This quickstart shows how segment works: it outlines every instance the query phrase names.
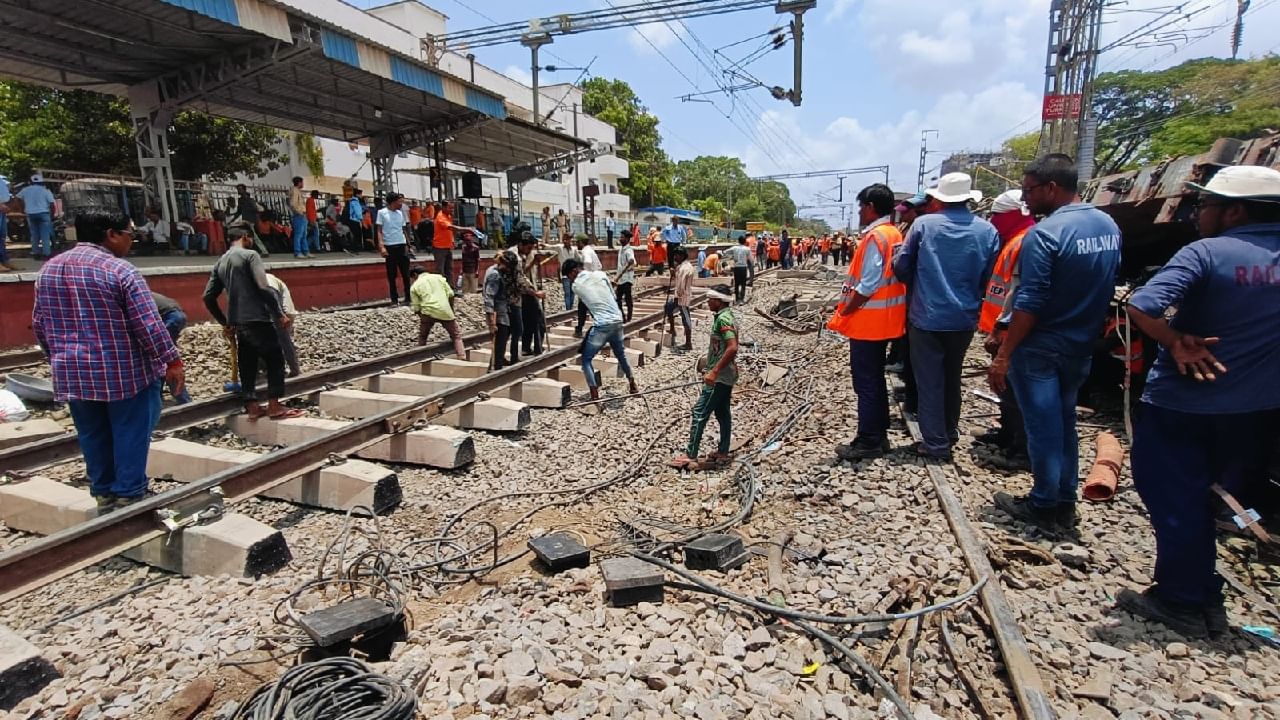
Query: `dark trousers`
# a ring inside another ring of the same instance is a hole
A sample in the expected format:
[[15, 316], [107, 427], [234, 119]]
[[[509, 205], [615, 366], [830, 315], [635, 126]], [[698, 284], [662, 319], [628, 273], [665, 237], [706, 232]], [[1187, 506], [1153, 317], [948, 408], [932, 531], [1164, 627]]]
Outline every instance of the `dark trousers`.
[[543, 323], [541, 305], [537, 297], [525, 295], [522, 302], [521, 310], [523, 330], [521, 336], [522, 351], [526, 354], [541, 353], [543, 348]]
[[116, 401], [95, 401], [73, 400], [68, 403], [84, 458], [92, 496], [100, 497], [114, 497], [134, 498], [142, 496], [148, 488], [146, 465], [151, 436], [161, 413], [161, 380], [155, 380], [133, 397]]
[[1191, 414], [1142, 403], [1135, 419], [1131, 464], [1135, 486], [1148, 511], [1156, 537], [1155, 585], [1161, 598], [1197, 606], [1217, 605], [1222, 603], [1222, 578], [1216, 574], [1216, 534], [1211, 486], [1216, 482], [1235, 495], [1251, 483], [1264, 482], [1267, 451], [1275, 433], [1280, 414], [1274, 411], [1221, 415]]
[[646, 272], [645, 277], [651, 276], [655, 274], [660, 274], [665, 271], [665, 263], [653, 263], [652, 261], [650, 266]]
[[858, 417], [857, 438], [879, 443], [887, 439], [889, 423], [889, 406], [885, 367], [888, 341], [868, 341], [851, 339], [849, 343], [852, 383], [857, 399]]
[[585, 324], [588, 314], [588, 309], [584, 302], [578, 297], [577, 304], [577, 318], [575, 332], [581, 333]]
[[404, 298], [408, 300], [411, 283], [409, 274], [410, 264], [407, 244], [384, 246], [387, 253], [385, 260], [385, 265], [391, 303], [397, 302], [399, 297], [397, 292], [396, 277], [398, 272], [402, 280], [404, 291]]
[[958, 439], [958, 424], [961, 412], [961, 376], [964, 357], [974, 334], [974, 330], [934, 332], [911, 327], [909, 331], [910, 355], [917, 385], [918, 401], [917, 415], [925, 449], [931, 454], [940, 455], [948, 453], [952, 444]]
[[[523, 333], [522, 308], [510, 305], [508, 309], [509, 325], [498, 324], [493, 351], [493, 366], [495, 370], [519, 362], [519, 350]], [[509, 346], [510, 356], [508, 360], [506, 354]]]
[[1011, 385], [1007, 383], [1005, 389], [1000, 395], [1000, 431], [1007, 444], [1008, 451], [1025, 454], [1027, 450], [1027, 438], [1024, 423], [1024, 419]]
[[748, 268], [735, 266], [732, 270], [733, 274], [733, 279], [734, 297], [739, 302], [745, 301], [748, 278]]
[[249, 322], [237, 326], [237, 336], [238, 359], [242, 396], [246, 402], [256, 402], [257, 398], [256, 386], [259, 369], [259, 360], [265, 362], [268, 387], [268, 399], [279, 400], [284, 395], [285, 361], [274, 323], [268, 322]]
[[451, 287], [456, 287], [457, 285], [453, 276], [453, 269], [452, 265], [453, 255], [452, 249], [437, 248], [432, 250], [437, 273], [445, 277]]
[[731, 404], [732, 386], [720, 382], [709, 386], [703, 383], [701, 392], [692, 411], [692, 418], [690, 434], [686, 455], [690, 458], [697, 458], [702, 437], [709, 419], [714, 415], [719, 426], [718, 452], [726, 454], [730, 451], [732, 427], [731, 422]]
[[607, 230], [606, 236], [607, 238], [607, 248], [612, 249], [614, 246], [614, 230]]
[[908, 412], [914, 414], [918, 413], [918, 390], [911, 360], [909, 335], [905, 335], [892, 344], [898, 348], [899, 356], [903, 365], [903, 371], [900, 377], [904, 384], [904, 395], [903, 399], [904, 409]]
[[348, 219], [344, 221], [351, 233], [351, 245], [349, 249], [353, 252], [359, 252], [364, 249], [363, 236], [363, 226], [359, 221]]
[[633, 296], [632, 292], [634, 283], [626, 282], [618, 285], [615, 292], [616, 299], [620, 309], [624, 311], [624, 322], [628, 322], [632, 319], [634, 306]]
[[1015, 350], [1011, 358], [1008, 380], [1024, 416], [1028, 452], [1034, 480], [1029, 498], [1036, 506], [1049, 507], [1076, 502], [1079, 477], [1079, 447], [1075, 406], [1079, 390], [1089, 373], [1092, 358], [1037, 351], [1024, 345]]

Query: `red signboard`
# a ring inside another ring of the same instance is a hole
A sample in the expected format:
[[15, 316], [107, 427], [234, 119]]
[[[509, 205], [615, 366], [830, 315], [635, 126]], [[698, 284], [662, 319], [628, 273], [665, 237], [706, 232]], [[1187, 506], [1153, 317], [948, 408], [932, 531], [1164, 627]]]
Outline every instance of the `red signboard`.
[[1078, 94], [1062, 95], [1054, 94], [1044, 96], [1042, 112], [1042, 120], [1047, 121], [1069, 119], [1079, 119], [1081, 112], [1082, 96]]

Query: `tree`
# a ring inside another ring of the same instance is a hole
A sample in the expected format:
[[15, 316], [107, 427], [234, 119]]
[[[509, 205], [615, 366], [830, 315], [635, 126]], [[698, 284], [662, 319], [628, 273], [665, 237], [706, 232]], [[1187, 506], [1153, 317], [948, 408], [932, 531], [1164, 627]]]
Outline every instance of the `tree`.
[[717, 199], [713, 198], [706, 198], [704, 199], [694, 200], [690, 203], [692, 207], [703, 215], [703, 220], [714, 225], [720, 225], [724, 224], [726, 212], [726, 207], [724, 203]]
[[642, 103], [630, 86], [625, 81], [594, 77], [582, 82], [584, 112], [611, 125], [616, 129], [618, 144], [622, 146], [622, 156], [629, 161], [629, 177], [620, 182], [621, 189], [629, 196], [634, 206], [683, 205], [685, 200], [672, 182], [673, 164], [661, 145], [661, 137], [658, 130], [659, 121]]
[[[84, 91], [64, 91], [12, 82], [0, 82], [0, 169], [17, 178], [27, 175], [38, 166], [104, 174], [135, 175], [139, 174], [127, 101], [116, 97]], [[192, 180], [206, 175], [218, 181], [240, 174], [258, 177], [279, 167], [286, 159], [279, 133], [274, 129], [189, 111], [177, 112], [169, 129], [171, 161], [175, 177]]]
[[1269, 56], [1255, 60], [1243, 61], [1208, 58], [1193, 60], [1158, 72], [1123, 71], [1101, 74], [1094, 85], [1093, 112], [1099, 123], [1097, 143], [1097, 175], [1105, 175], [1156, 162], [1170, 156], [1205, 152], [1218, 137], [1256, 138], [1269, 129], [1280, 127], [1280, 103], [1276, 91], [1280, 86], [1280, 58]]
[[735, 227], [749, 221], [765, 220], [783, 225], [795, 217], [796, 206], [786, 185], [776, 181], [755, 181], [748, 176], [740, 159], [726, 156], [700, 156], [690, 160], [679, 161], [675, 166], [674, 183], [680, 193], [695, 203], [702, 200], [722, 201], [732, 217]]

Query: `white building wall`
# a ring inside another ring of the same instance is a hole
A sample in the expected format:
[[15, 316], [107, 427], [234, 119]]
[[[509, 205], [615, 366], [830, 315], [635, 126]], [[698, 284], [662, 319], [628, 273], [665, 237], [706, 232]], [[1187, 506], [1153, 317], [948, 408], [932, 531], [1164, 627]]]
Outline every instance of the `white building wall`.
[[[423, 58], [421, 38], [446, 33], [448, 16], [415, 0], [407, 0], [363, 11], [340, 0], [276, 0], [284, 5], [361, 36], [365, 39], [413, 57]], [[597, 201], [598, 215], [610, 208], [621, 217], [630, 212], [627, 196], [604, 191], [616, 188], [619, 180], [628, 176], [628, 162], [611, 154], [577, 166], [574, 172], [563, 174], [561, 181], [531, 180], [523, 188], [523, 212], [537, 215], [544, 206], [576, 215], [582, 213], [579, 185], [594, 181], [604, 192]], [[346, 142], [319, 138], [325, 165], [324, 176], [313, 177], [298, 158], [291, 139], [287, 141], [290, 162], [262, 178], [241, 181], [269, 185], [288, 185], [292, 176], [303, 175], [308, 189], [315, 188], [323, 192], [340, 193], [343, 181], [351, 177], [363, 188], [372, 188], [372, 167], [367, 160], [368, 146], [360, 143], [354, 150]], [[616, 129], [604, 122], [581, 112], [582, 90], [567, 82], [539, 87], [539, 111], [544, 117], [551, 113], [547, 126], [572, 135], [576, 126], [576, 136], [584, 140], [616, 143]], [[443, 71], [504, 96], [509, 114], [532, 121], [532, 88], [462, 54], [449, 51], [440, 57], [439, 66]], [[394, 175], [397, 190], [411, 198], [425, 198], [431, 195], [427, 176], [398, 172]], [[487, 177], [483, 183], [485, 192], [506, 210], [507, 185], [505, 177]], [[393, 170], [424, 169], [431, 165], [426, 157], [411, 154], [394, 159]]]

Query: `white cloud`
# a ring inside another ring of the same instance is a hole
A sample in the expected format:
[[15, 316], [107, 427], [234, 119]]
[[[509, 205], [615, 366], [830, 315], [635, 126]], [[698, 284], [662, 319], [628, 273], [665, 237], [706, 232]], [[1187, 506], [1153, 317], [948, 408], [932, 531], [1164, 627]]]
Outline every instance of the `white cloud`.
[[658, 50], [664, 50], [676, 42], [678, 30], [674, 29], [664, 22], [655, 22], [636, 26], [627, 34], [628, 42], [634, 50], [641, 54], [654, 54]]
[[854, 4], [856, 0], [834, 0], [830, 9], [823, 18], [823, 22], [828, 23], [842, 18], [846, 13]]
[[[751, 175], [890, 165], [890, 186], [899, 191], [915, 191], [921, 130], [938, 129], [940, 134], [929, 141], [933, 150], [978, 150], [996, 147], [1005, 137], [996, 135], [1039, 113], [1040, 96], [1018, 83], [1001, 82], [973, 92], [955, 90], [938, 97], [932, 107], [923, 110], [909, 109], [896, 119], [870, 127], [851, 115], [838, 117], [816, 134], [805, 133], [798, 122], [799, 109], [770, 109], [761, 115], [753, 130], [766, 139], [765, 145], [776, 152], [771, 154], [752, 144], [736, 154], [743, 159]], [[797, 205], [811, 204], [816, 192], [834, 194], [835, 177], [789, 182]], [[846, 203], [862, 186], [881, 180], [874, 173], [847, 177], [843, 188]], [[938, 164], [946, 154], [930, 155], [928, 167]], [[803, 153], [790, 147], [794, 143]]]
[[502, 72], [502, 74], [527, 86], [532, 86], [532, 77], [529, 69], [514, 65], [508, 65]]

